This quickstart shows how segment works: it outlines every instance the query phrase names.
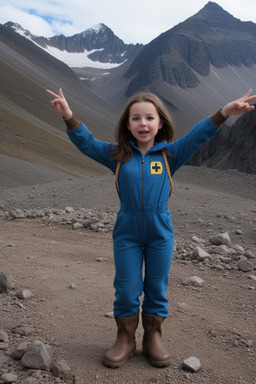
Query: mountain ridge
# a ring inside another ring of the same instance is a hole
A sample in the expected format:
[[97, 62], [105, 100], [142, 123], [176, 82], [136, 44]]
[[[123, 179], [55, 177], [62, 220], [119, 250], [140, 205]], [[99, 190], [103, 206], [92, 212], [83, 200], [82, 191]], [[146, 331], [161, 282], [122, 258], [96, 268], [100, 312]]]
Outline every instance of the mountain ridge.
[[241, 172], [256, 174], [256, 153], [255, 149], [256, 135], [256, 109], [244, 114], [237, 119], [232, 126], [223, 125], [217, 134], [212, 138], [210, 142], [205, 143], [192, 157], [187, 164], [199, 166], [203, 164], [204, 166], [221, 170], [230, 169], [235, 169]]
[[[256, 63], [255, 59], [256, 45], [253, 33], [256, 27], [254, 23], [242, 22], [230, 15], [215, 3], [210, 2], [195, 15], [162, 34], [145, 46], [137, 47], [129, 59], [107, 71], [94, 68], [71, 68], [27, 38], [14, 31], [9, 25], [0, 26], [0, 70], [7, 75], [1, 78], [0, 94], [1, 104], [0, 109], [3, 119], [0, 149], [2, 154], [59, 170], [68, 173], [85, 175], [91, 172], [103, 173], [102, 167], [71, 149], [64, 131], [63, 122], [50, 107], [49, 97], [45, 93], [45, 88], [49, 88], [56, 92], [62, 87], [72, 109], [77, 117], [84, 122], [99, 140], [113, 141], [115, 124], [121, 111], [131, 92], [148, 91], [155, 93], [162, 99], [173, 118], [176, 129], [176, 138], [183, 136], [196, 122], [213, 113], [227, 102], [241, 96], [250, 88], [256, 89], [255, 79]], [[225, 27], [225, 37], [231, 40], [233, 48], [236, 41], [241, 36], [237, 51], [229, 51], [219, 45]], [[211, 142], [216, 151], [221, 146], [225, 149], [223, 141]], [[202, 164], [206, 163], [205, 157], [200, 155], [195, 162]], [[235, 166], [234, 158], [230, 156], [228, 167]], [[234, 23], [243, 29], [236, 34], [233, 26]], [[217, 159], [207, 163], [212, 167], [216, 165]], [[210, 60], [210, 51], [215, 60], [214, 65]], [[256, 172], [249, 167], [244, 167], [245, 171]], [[91, 33], [91, 38], [97, 31], [96, 27]], [[223, 28], [223, 20], [229, 20]], [[234, 119], [229, 118], [229, 124], [233, 123]], [[66, 150], [64, 155], [61, 150], [62, 146]], [[247, 37], [247, 44], [241, 44]], [[253, 136], [251, 140], [255, 144], [256, 140]], [[250, 145], [249, 141], [244, 141], [245, 145]], [[228, 22], [233, 27], [229, 30]], [[248, 48], [251, 52], [247, 56]], [[245, 131], [245, 135], [252, 137]]]
[[[142, 44], [126, 44], [114, 34], [112, 30], [102, 23], [89, 28], [82, 32], [69, 37], [62, 35], [56, 35], [52, 37], [46, 38], [42, 36], [33, 35], [17, 23], [8, 22], [3, 25], [12, 29], [23, 36], [58, 58], [58, 51], [64, 51], [70, 54], [82, 54], [88, 58], [88, 65], [98, 67], [98, 61], [102, 64], [101, 68], [109, 68], [118, 66], [128, 60], [133, 56], [140, 51], [143, 46]], [[75, 66], [79, 67], [87, 61], [80, 59], [82, 63]]]
[[[137, 56], [124, 76], [132, 79], [126, 94], [129, 96], [138, 90], [147, 88], [150, 82], [160, 79], [174, 86], [178, 85], [182, 88], [195, 88], [200, 82], [198, 75], [205, 77], [209, 75], [211, 65], [217, 68], [223, 68], [229, 65], [238, 66], [244, 65], [249, 66], [256, 64], [256, 24], [243, 22], [235, 18], [215, 3], [209, 2], [198, 13], [159, 36], [146, 46]], [[215, 48], [218, 44], [218, 50]]]

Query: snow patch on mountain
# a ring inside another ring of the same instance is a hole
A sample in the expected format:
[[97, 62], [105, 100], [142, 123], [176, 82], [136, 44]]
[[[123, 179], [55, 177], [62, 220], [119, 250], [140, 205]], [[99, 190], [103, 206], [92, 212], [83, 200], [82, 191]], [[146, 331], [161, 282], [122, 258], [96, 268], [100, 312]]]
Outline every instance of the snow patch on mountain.
[[[29, 31], [24, 29], [23, 27], [16, 23], [9, 22], [5, 24], [9, 26], [17, 33], [29, 40], [48, 53], [72, 68], [73, 67], [79, 68], [88, 67], [99, 69], [109, 69], [117, 67], [124, 63], [124, 61], [121, 63], [111, 63], [109, 62], [105, 63], [91, 60], [88, 56], [93, 53], [101, 51], [105, 48], [89, 50], [91, 51], [84, 50], [84, 52], [74, 53], [59, 49], [46, 44], [46, 48], [36, 42], [34, 38], [40, 38], [40, 36], [31, 34]], [[105, 28], [104, 24], [97, 24], [83, 32], [84, 37], [94, 33], [99, 33]], [[126, 52], [125, 52], [120, 56], [124, 56]]]
[[70, 67], [78, 67], [76, 68], [90, 67], [100, 69], [109, 69], [114, 68], [120, 66], [120, 64], [104, 63], [97, 61], [93, 61], [88, 58], [88, 55], [92, 53], [97, 51], [101, 51], [102, 49], [97, 50], [85, 51], [81, 53], [71, 53], [66, 51], [62, 51], [56, 48], [48, 46], [47, 48], [43, 48], [44, 50], [59, 60], [65, 63], [66, 64]]

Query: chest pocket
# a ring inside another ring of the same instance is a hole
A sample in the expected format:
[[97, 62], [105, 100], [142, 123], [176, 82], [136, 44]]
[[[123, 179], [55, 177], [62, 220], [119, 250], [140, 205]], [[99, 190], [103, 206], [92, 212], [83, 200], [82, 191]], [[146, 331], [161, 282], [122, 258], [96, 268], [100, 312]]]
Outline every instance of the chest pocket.
[[[161, 162], [157, 161], [152, 161], [150, 164], [150, 173], [155, 175], [159, 174], [159, 175], [163, 173], [163, 166]], [[163, 150], [162, 149], [162, 153], [164, 160], [166, 168], [170, 182], [170, 189], [169, 196], [171, 195], [173, 187], [173, 183], [171, 175], [171, 173], [167, 158], [166, 152]], [[119, 195], [118, 176], [121, 164], [121, 161], [118, 161], [117, 164], [115, 176], [115, 183], [118, 194]]]

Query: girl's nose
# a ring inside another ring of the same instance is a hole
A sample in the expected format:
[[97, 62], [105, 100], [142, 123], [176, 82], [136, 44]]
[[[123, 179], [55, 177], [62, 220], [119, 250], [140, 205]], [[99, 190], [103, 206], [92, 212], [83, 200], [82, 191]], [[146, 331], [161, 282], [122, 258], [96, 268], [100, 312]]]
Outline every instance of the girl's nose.
[[146, 120], [142, 118], [141, 121], [141, 126], [146, 126]]

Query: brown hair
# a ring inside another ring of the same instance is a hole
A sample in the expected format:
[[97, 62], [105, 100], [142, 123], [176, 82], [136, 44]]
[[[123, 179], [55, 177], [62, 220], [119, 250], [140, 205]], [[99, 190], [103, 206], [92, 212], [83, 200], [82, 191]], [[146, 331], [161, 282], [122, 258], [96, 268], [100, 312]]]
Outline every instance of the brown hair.
[[149, 102], [153, 103], [156, 108], [160, 118], [163, 123], [162, 128], [158, 132], [156, 136], [156, 142], [166, 141], [169, 143], [174, 140], [174, 135], [175, 131], [173, 122], [161, 100], [155, 95], [151, 93], [137, 93], [128, 101], [121, 115], [116, 127], [115, 134], [115, 138], [117, 143], [112, 150], [113, 156], [113, 160], [118, 161], [127, 161], [133, 156], [133, 152], [129, 142], [133, 137], [130, 131], [127, 126], [128, 124], [130, 109], [132, 105], [138, 102]]

